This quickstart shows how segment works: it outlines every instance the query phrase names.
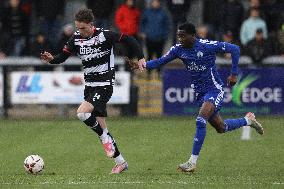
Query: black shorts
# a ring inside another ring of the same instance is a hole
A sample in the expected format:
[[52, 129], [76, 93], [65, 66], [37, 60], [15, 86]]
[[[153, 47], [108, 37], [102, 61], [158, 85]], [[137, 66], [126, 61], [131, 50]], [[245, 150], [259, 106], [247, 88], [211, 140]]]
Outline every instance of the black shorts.
[[85, 86], [84, 93], [84, 100], [90, 103], [94, 106], [94, 111], [92, 112], [95, 116], [102, 117], [107, 117], [107, 113], [106, 106], [107, 103], [111, 97], [113, 92], [113, 87], [111, 86], [107, 86], [93, 87]]

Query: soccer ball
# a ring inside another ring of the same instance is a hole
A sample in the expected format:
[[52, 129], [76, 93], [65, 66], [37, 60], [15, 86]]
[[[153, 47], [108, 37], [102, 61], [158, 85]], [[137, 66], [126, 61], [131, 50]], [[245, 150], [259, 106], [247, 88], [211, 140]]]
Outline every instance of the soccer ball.
[[36, 174], [41, 172], [44, 168], [44, 163], [43, 158], [38, 155], [29, 155], [24, 161], [24, 165], [25, 171], [32, 174]]

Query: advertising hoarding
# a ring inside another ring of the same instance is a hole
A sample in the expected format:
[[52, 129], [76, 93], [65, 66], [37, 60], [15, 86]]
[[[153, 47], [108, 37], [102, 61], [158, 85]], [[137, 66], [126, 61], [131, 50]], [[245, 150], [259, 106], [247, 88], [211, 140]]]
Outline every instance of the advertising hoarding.
[[[83, 101], [84, 83], [83, 74], [80, 72], [11, 72], [11, 103], [14, 104], [78, 104]], [[116, 78], [115, 82], [113, 95], [109, 103], [116, 104], [127, 104], [130, 100], [130, 96], [129, 92], [130, 88], [130, 73], [121, 71], [116, 73]]]
[[[232, 88], [225, 86], [224, 89], [225, 94], [221, 112], [225, 114], [237, 113], [238, 114], [244, 114], [249, 111], [259, 114], [284, 114], [284, 104], [283, 100], [284, 82], [284, 68], [260, 68], [256, 69], [241, 69], [239, 75], [237, 84]], [[163, 76], [163, 112], [167, 115], [197, 115], [199, 107], [195, 103], [195, 93], [191, 85], [189, 73], [185, 70], [177, 69], [173, 69], [169, 70], [165, 70]], [[229, 75], [231, 70], [228, 68], [221, 68], [219, 72], [224, 83]]]

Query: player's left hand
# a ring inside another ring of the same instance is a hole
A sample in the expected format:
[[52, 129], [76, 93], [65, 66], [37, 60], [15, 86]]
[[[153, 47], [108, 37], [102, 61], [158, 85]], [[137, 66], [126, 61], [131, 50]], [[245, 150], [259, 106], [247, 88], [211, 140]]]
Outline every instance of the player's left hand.
[[138, 67], [140, 68], [137, 68], [141, 71], [145, 70], [143, 69], [146, 68], [146, 62], [144, 58], [140, 59], [138, 62]]
[[230, 75], [227, 79], [227, 85], [231, 87], [235, 85], [237, 82], [237, 75]]
[[144, 58], [140, 59], [141, 60], [134, 59], [130, 59], [127, 57], [125, 57], [126, 64], [127, 62], [130, 66], [132, 70], [139, 69], [141, 71], [143, 71], [146, 66], [146, 63]]

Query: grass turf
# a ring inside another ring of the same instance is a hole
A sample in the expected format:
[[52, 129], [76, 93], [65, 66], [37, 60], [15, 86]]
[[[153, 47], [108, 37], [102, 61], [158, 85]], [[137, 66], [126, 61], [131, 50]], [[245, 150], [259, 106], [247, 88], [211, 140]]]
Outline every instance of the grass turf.
[[[219, 135], [212, 127], [208, 126], [206, 139], [198, 163], [198, 170], [193, 174], [187, 174], [176, 171], [177, 165], [187, 160], [190, 153], [195, 129], [195, 119], [191, 117], [127, 118], [108, 118], [109, 131], [114, 135], [120, 150], [129, 163], [129, 171], [119, 175], [108, 175], [114, 164], [113, 160], [106, 158], [96, 134], [77, 120], [0, 120], [0, 188], [187, 188], [191, 187], [200, 188], [284, 188], [284, 133], [283, 129], [284, 117], [266, 117], [258, 118], [265, 128], [265, 136], [260, 136], [253, 129], [251, 141], [240, 141], [241, 130]], [[43, 175], [30, 175], [24, 172], [23, 161], [29, 154], [38, 154], [42, 156], [45, 162], [45, 169]]]

